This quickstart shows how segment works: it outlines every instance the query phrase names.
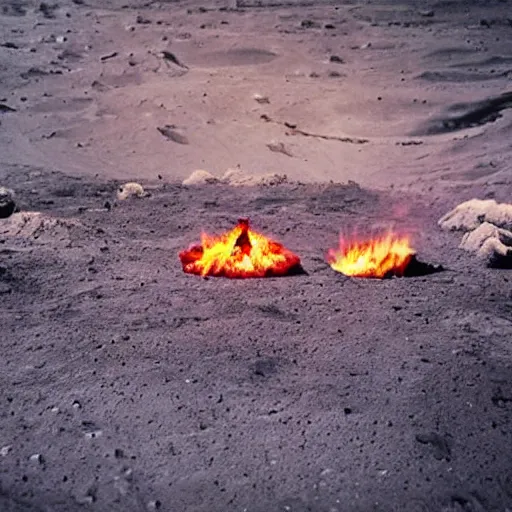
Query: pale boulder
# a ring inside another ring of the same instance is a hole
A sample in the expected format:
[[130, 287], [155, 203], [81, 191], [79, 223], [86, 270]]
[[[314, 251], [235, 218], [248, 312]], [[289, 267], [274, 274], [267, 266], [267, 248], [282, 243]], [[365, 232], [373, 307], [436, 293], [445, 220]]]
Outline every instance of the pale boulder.
[[512, 204], [502, 203], [497, 203], [494, 199], [485, 200], [473, 199], [460, 204], [452, 210], [446, 214], [438, 221], [438, 225], [445, 230], [451, 230], [470, 231], [475, 229], [485, 221], [499, 227], [507, 229], [512, 229]]
[[288, 179], [286, 175], [282, 175], [275, 173], [269, 173], [253, 175], [237, 168], [238, 169], [228, 169], [223, 176], [221, 180], [224, 183], [231, 186], [274, 186], [288, 183]]
[[134, 182], [129, 182], [119, 186], [117, 193], [117, 199], [122, 201], [130, 198], [135, 197], [140, 198], [149, 196], [149, 193], [145, 191], [145, 190], [141, 184]]
[[508, 230], [501, 228], [487, 222], [485, 222], [474, 230], [465, 234], [459, 247], [473, 253], [490, 267], [512, 268], [512, 232]]
[[214, 184], [218, 182], [218, 179], [208, 171], [202, 169], [193, 171], [191, 175], [182, 182], [183, 185], [188, 186], [194, 186], [210, 184]]

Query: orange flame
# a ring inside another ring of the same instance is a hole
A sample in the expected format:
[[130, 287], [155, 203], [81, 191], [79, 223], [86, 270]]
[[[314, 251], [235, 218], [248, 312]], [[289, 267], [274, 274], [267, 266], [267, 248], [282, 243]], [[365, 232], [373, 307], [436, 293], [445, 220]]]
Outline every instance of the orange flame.
[[348, 241], [340, 237], [339, 249], [329, 249], [327, 257], [327, 261], [333, 269], [348, 276], [371, 278], [383, 278], [393, 276], [402, 277], [416, 252], [410, 246], [408, 236], [399, 236], [392, 233], [365, 241]]
[[250, 229], [248, 219], [240, 219], [236, 227], [230, 231], [219, 236], [201, 235], [201, 245], [195, 245], [179, 254], [184, 272], [204, 276], [210, 276], [236, 278], [271, 277], [288, 275], [301, 272], [300, 258], [283, 246]]

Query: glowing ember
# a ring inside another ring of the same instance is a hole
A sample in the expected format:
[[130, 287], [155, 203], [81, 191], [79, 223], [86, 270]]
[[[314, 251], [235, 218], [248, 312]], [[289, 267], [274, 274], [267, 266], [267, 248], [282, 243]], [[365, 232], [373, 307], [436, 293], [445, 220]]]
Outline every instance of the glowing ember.
[[383, 278], [393, 276], [403, 277], [409, 265], [414, 260], [415, 252], [410, 246], [408, 237], [390, 234], [365, 241], [348, 241], [340, 237], [340, 244], [338, 250], [330, 249], [327, 256], [327, 261], [333, 269], [348, 276], [372, 278]]
[[219, 236], [201, 235], [201, 245], [195, 245], [179, 254], [184, 272], [204, 276], [210, 276], [235, 278], [271, 277], [295, 274], [303, 272], [300, 262], [300, 258], [280, 244], [269, 239], [262, 235], [251, 230], [247, 219], [240, 219], [236, 227], [232, 230]]

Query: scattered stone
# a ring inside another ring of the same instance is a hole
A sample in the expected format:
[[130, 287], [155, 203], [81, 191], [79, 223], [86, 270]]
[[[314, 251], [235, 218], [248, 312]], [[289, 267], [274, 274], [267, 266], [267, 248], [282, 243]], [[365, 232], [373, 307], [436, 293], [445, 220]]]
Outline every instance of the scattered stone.
[[272, 142], [268, 144], [267, 143], [267, 147], [271, 150], [269, 151], [281, 153], [287, 156], [292, 157], [294, 156], [286, 147], [283, 142]]
[[44, 463], [44, 460], [41, 454], [36, 454], [38, 453], [31, 455], [29, 458], [30, 461], [35, 463], [42, 464]]
[[475, 229], [484, 222], [488, 222], [504, 229], [512, 230], [512, 204], [502, 203], [501, 204], [492, 199], [486, 200], [473, 199], [460, 204], [455, 208], [446, 214], [438, 221], [438, 225], [445, 230], [451, 230], [470, 231]]
[[0, 187], [0, 218], [3, 219], [10, 217], [16, 210], [15, 198], [15, 194], [13, 190], [4, 187]]
[[19, 47], [14, 43], [7, 41], [7, 42], [0, 44], [0, 46], [10, 49], [19, 49]]
[[182, 182], [183, 185], [188, 186], [211, 184], [218, 183], [218, 179], [210, 173], [208, 171], [199, 169], [192, 172], [192, 174]]
[[161, 508], [161, 502], [158, 500], [152, 500], [147, 503], [147, 508], [149, 511], [160, 510]]
[[3, 113], [16, 112], [16, 109], [7, 105], [3, 103], [0, 103], [0, 113]]
[[55, 13], [54, 11], [58, 8], [58, 4], [52, 5], [50, 5], [45, 2], [42, 2], [39, 6], [39, 10], [43, 15], [45, 18], [50, 19], [54, 19], [55, 17]]
[[145, 17], [141, 15], [137, 15], [136, 19], [136, 23], [145, 25], [150, 24], [152, 23], [150, 19], [146, 18]]
[[257, 102], [261, 104], [269, 104], [270, 102], [269, 98], [260, 94], [257, 93], [253, 95], [253, 99]]
[[0, 456], [4, 457], [8, 455], [11, 450], [12, 447], [9, 445], [7, 445], [0, 448]]
[[512, 232], [505, 229], [499, 228], [492, 224], [485, 222], [474, 230], [465, 234], [459, 247], [469, 252], [476, 254], [478, 258], [485, 262], [488, 267], [495, 268], [512, 268]]
[[118, 188], [117, 195], [117, 200], [125, 200], [134, 197], [141, 198], [149, 196], [149, 193], [147, 193], [141, 184], [134, 182], [129, 182], [122, 185]]
[[161, 52], [162, 57], [167, 61], [171, 62], [176, 65], [180, 67], [186, 69], [190, 69], [186, 65], [179, 60], [174, 53], [173, 53], [169, 51], [165, 50]]
[[178, 131], [176, 125], [166, 125], [163, 127], [157, 127], [157, 129], [163, 136], [172, 141], [180, 144], [187, 145], [190, 143], [187, 137]]
[[320, 24], [314, 21], [308, 19], [301, 21], [301, 27], [304, 28], [320, 28]]
[[104, 62], [110, 59], [114, 58], [118, 56], [118, 52], [112, 52], [112, 53], [105, 55], [101, 57], [100, 56], [100, 61], [103, 62]]
[[343, 64], [345, 61], [340, 57], [336, 55], [331, 55], [329, 59], [330, 62], [335, 63]]

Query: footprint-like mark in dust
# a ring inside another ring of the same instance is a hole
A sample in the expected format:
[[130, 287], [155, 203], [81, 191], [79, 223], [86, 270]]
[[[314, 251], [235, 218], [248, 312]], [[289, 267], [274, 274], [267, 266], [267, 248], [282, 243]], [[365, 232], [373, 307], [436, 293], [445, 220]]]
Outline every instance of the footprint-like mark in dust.
[[34, 113], [45, 113], [68, 112], [79, 112], [88, 108], [94, 100], [92, 98], [78, 97], [73, 98], [55, 98], [35, 104], [30, 110]]
[[434, 432], [428, 432], [424, 433], [418, 433], [416, 436], [416, 441], [421, 444], [430, 445], [432, 452], [432, 454], [436, 460], [450, 460], [451, 454], [451, 446], [452, 442], [450, 438], [442, 436]]
[[274, 60], [278, 55], [271, 51], [263, 49], [247, 47], [248, 48], [234, 48], [222, 51], [210, 52], [196, 56], [191, 62], [194, 65], [202, 67], [228, 67], [258, 65], [268, 63]]
[[457, 131], [477, 126], [496, 121], [502, 116], [501, 112], [506, 109], [512, 108], [512, 92], [507, 92], [497, 96], [490, 97], [482, 101], [470, 103], [458, 103], [448, 107], [442, 115], [426, 122], [416, 131], [411, 134], [416, 136], [421, 135], [433, 135]]

